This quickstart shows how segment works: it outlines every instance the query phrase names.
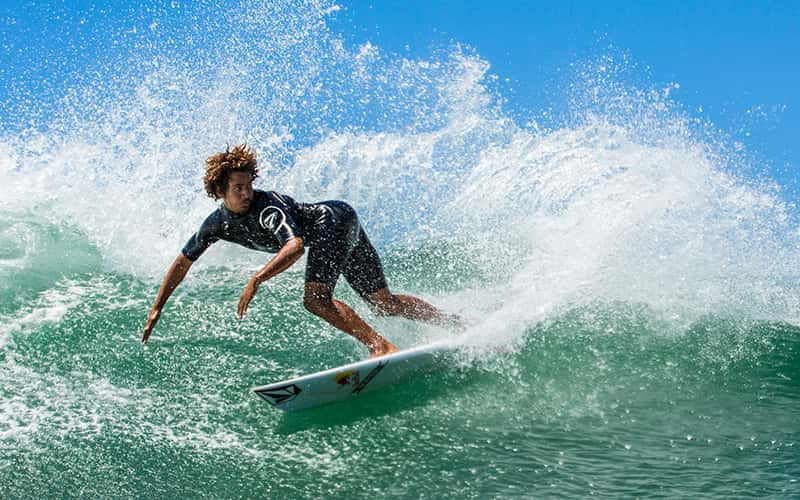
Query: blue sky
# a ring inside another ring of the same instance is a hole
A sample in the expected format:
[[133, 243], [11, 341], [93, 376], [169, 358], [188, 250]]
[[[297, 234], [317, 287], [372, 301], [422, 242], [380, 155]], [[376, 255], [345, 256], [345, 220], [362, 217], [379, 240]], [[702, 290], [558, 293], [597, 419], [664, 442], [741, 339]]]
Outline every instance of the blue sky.
[[800, 146], [800, 2], [794, 1], [539, 1], [504, 0], [486, 1], [443, 0], [436, 1], [343, 1], [332, 25], [354, 43], [369, 40], [383, 50], [421, 57], [454, 41], [467, 44], [491, 64], [491, 71], [508, 82], [504, 91], [510, 112], [523, 120], [525, 114], [535, 115], [546, 102], [558, 74], [573, 64], [581, 64], [603, 54], [609, 46], [626, 53], [641, 69], [644, 85], [680, 84], [679, 90], [671, 95], [694, 115], [709, 120], [734, 140], [741, 140], [757, 161], [757, 170], [764, 170], [787, 188], [787, 198], [800, 194]]
[[[742, 141], [755, 159], [756, 170], [763, 170], [786, 187], [788, 199], [800, 195], [800, 148], [797, 144], [800, 128], [800, 1], [663, 2], [659, 1], [564, 1], [374, 0], [339, 0], [340, 10], [332, 15], [329, 26], [353, 46], [369, 41], [385, 52], [424, 58], [455, 43], [465, 44], [491, 64], [491, 72], [498, 76], [507, 112], [523, 123], [540, 113], [571, 64], [579, 65], [612, 51], [627, 54], [637, 66], [642, 87], [661, 87], [673, 82], [681, 86], [672, 96], [691, 114], [710, 121], [734, 140]], [[92, 1], [88, 0], [0, 0], [0, 101], [7, 112], [10, 88], [23, 86], [41, 97], [60, 85], [61, 74], [83, 74], [99, 60], [121, 60], [112, 53], [126, 48], [106, 43], [110, 37], [124, 37], [131, 17], [145, 19], [171, 9], [170, 2], [146, 2], [147, 7], [121, 0]], [[190, 12], [192, 3], [176, 1], [175, 5]], [[8, 116], [2, 116], [2, 122], [14, 121]]]

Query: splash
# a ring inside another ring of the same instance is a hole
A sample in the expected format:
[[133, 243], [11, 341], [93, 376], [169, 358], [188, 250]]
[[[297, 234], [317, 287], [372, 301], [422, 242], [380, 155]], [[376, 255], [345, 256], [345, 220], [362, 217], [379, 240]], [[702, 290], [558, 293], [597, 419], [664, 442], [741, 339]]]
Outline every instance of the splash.
[[[567, 111], [560, 122], [546, 128], [516, 123], [501, 107], [502, 98], [492, 89], [489, 63], [469, 49], [455, 45], [422, 60], [388, 54], [369, 42], [350, 47], [326, 26], [326, 18], [337, 11], [332, 2], [249, 2], [233, 12], [217, 5], [156, 11], [134, 21], [137, 34], [120, 41], [129, 48], [105, 67], [98, 82], [87, 82], [61, 95], [44, 128], [40, 122], [2, 131], [0, 142], [0, 182], [9, 187], [0, 205], [4, 220], [27, 216], [45, 227], [68, 228], [96, 247], [106, 269], [151, 278], [159, 274], [215, 204], [203, 194], [200, 180], [204, 158], [228, 143], [247, 141], [259, 150], [264, 175], [260, 187], [288, 191], [299, 199], [345, 198], [358, 207], [374, 240], [410, 252], [427, 245], [452, 245], [482, 269], [463, 291], [442, 300], [485, 318], [482, 337], [518, 339], [526, 327], [566, 308], [615, 301], [647, 304], [658, 314], [685, 325], [710, 312], [795, 321], [800, 302], [796, 285], [800, 234], [790, 210], [773, 186], [738, 174], [743, 167], [714, 133], [699, 125], [670, 97], [676, 85], [659, 88], [627, 84], [621, 74], [628, 61], [605, 57], [577, 71], [564, 99]], [[234, 248], [219, 246], [204, 261], [219, 266], [247, 266], [251, 257]], [[175, 17], [191, 15], [200, 21], [175, 31]], [[10, 267], [21, 265], [12, 251]]]

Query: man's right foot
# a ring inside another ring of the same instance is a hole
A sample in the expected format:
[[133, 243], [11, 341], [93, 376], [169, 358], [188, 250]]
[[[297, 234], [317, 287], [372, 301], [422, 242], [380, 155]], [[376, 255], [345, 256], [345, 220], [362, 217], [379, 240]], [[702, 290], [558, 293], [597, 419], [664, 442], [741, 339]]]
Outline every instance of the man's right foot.
[[444, 314], [434, 323], [441, 327], [452, 331], [456, 333], [462, 333], [472, 326], [478, 323], [476, 320], [471, 318], [464, 318], [455, 314]]

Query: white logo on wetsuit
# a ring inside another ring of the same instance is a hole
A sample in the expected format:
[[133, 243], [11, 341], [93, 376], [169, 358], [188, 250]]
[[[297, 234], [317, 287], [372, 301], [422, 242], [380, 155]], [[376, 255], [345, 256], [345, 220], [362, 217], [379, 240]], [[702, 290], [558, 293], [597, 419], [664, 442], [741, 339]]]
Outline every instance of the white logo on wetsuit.
[[259, 222], [263, 229], [267, 229], [275, 233], [281, 225], [285, 223], [286, 217], [282, 210], [276, 207], [271, 206], [263, 209], [259, 217]]

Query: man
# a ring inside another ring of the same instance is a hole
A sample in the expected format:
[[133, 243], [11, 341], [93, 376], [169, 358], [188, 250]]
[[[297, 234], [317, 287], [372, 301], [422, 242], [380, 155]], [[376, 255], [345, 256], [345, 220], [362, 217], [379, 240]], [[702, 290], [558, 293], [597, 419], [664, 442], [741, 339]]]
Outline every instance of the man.
[[251, 249], [275, 253], [274, 257], [249, 280], [239, 299], [237, 311], [241, 320], [261, 284], [289, 268], [309, 249], [305, 277], [304, 306], [309, 311], [362, 342], [373, 358], [397, 351], [396, 346], [377, 333], [349, 306], [333, 298], [333, 292], [339, 276], [343, 275], [352, 288], [378, 313], [441, 324], [460, 325], [458, 317], [444, 314], [432, 305], [416, 297], [391, 293], [388, 288], [379, 257], [359, 222], [355, 211], [343, 201], [328, 201], [317, 203], [299, 203], [288, 196], [269, 191], [254, 190], [252, 181], [259, 176], [255, 152], [243, 144], [211, 156], [206, 160], [205, 189], [210, 197], [223, 200], [221, 206], [211, 214], [189, 240], [168, 270], [146, 322], [141, 341], [147, 342], [169, 297], [185, 276], [191, 266], [209, 246], [220, 239], [236, 243]]

